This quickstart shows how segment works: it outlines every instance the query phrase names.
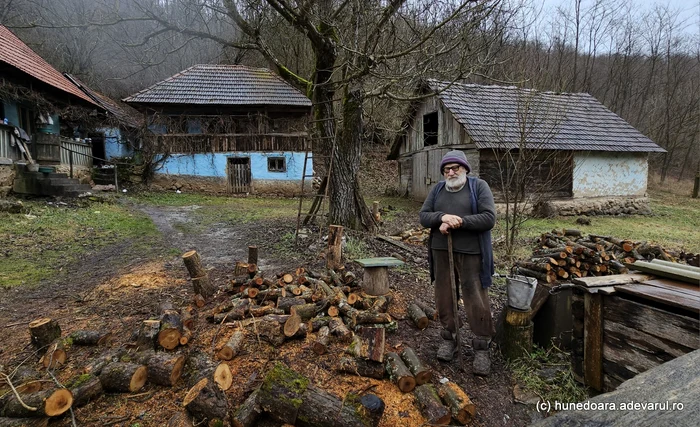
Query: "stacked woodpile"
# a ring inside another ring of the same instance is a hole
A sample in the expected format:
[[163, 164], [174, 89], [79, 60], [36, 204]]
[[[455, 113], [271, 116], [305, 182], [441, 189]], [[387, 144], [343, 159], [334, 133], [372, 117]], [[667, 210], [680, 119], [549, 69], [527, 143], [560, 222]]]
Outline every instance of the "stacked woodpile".
[[418, 228], [406, 230], [392, 237], [396, 238], [409, 243], [418, 244], [425, 244], [427, 241], [430, 234], [430, 228]]
[[576, 278], [628, 273], [629, 265], [639, 260], [660, 259], [666, 261], [684, 261], [690, 264], [698, 262], [699, 258], [698, 254], [678, 253], [667, 250], [658, 245], [645, 242], [636, 242], [615, 237], [590, 234], [585, 237], [578, 229], [564, 229], [542, 234], [537, 242], [537, 248], [533, 251], [533, 255], [529, 260], [517, 262], [515, 266], [518, 273], [530, 277], [534, 277], [543, 282], [549, 283]]

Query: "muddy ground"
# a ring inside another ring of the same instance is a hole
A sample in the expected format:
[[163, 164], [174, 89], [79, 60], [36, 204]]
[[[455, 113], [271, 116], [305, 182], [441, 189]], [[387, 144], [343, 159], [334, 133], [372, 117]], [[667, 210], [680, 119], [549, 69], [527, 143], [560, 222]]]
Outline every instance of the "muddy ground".
[[[237, 260], [246, 260], [248, 244], [259, 246], [260, 269], [270, 276], [302, 266], [314, 269], [322, 268], [324, 260], [321, 256], [323, 245], [316, 231], [296, 248], [290, 246], [289, 233], [294, 231], [294, 224], [268, 220], [242, 224], [215, 224], [204, 227], [195, 223], [193, 212], [203, 207], [164, 207], [142, 206], [130, 202], [130, 208], [148, 214], [162, 233], [162, 238], [147, 248], [135, 241], [128, 241], [102, 249], [68, 266], [52, 279], [35, 288], [0, 289], [0, 325], [3, 331], [0, 364], [11, 369], [20, 364], [37, 367], [37, 359], [29, 342], [27, 323], [42, 316], [58, 320], [65, 335], [77, 329], [95, 329], [113, 332], [112, 346], [127, 346], [141, 321], [157, 314], [158, 303], [168, 298], [183, 309], [191, 304], [193, 293], [180, 257], [173, 254], [197, 249], [216, 283], [225, 289]], [[530, 423], [531, 413], [522, 405], [514, 402], [512, 380], [497, 349], [492, 350], [492, 375], [484, 379], [471, 374], [472, 351], [468, 345], [463, 347], [464, 373], [456, 363], [440, 363], [434, 356], [440, 341], [438, 325], [433, 321], [424, 331], [417, 330], [406, 317], [406, 305], [415, 300], [433, 304], [433, 290], [428, 281], [424, 247], [416, 246], [408, 252], [367, 235], [365, 242], [375, 256], [400, 255], [406, 257], [409, 267], [391, 270], [390, 279], [394, 299], [388, 312], [399, 321], [399, 332], [387, 335], [387, 351], [398, 351], [404, 346], [411, 346], [427, 366], [434, 370], [434, 379], [445, 377], [457, 382], [469, 395], [478, 408], [472, 426], [522, 426]], [[233, 408], [239, 405], [258, 384], [274, 362], [280, 361], [309, 377], [314, 384], [341, 397], [350, 391], [362, 393], [371, 392], [380, 396], [387, 405], [381, 426], [419, 426], [425, 423], [411, 394], [402, 394], [391, 382], [337, 374], [332, 368], [345, 349], [341, 344], [333, 345], [329, 354], [317, 356], [308, 348], [311, 340], [286, 343], [278, 349], [258, 339], [248, 330], [245, 352], [229, 363], [234, 375], [234, 384], [227, 393]], [[148, 384], [136, 394], [108, 394], [74, 412], [75, 426], [163, 426], [175, 412], [179, 411], [188, 388], [181, 382], [172, 388]], [[192, 342], [181, 351], [214, 353], [216, 345], [226, 341], [232, 332], [231, 328], [208, 323], [204, 318], [205, 311], [229, 296], [223, 293], [197, 313], [197, 325]], [[54, 372], [59, 381], [65, 381], [77, 374], [88, 361], [108, 350], [103, 347], [73, 347], [69, 349], [69, 363]], [[414, 215], [396, 219], [385, 227], [384, 233], [417, 226]], [[496, 316], [500, 312], [506, 295], [503, 289], [496, 287], [491, 291]], [[69, 415], [51, 421], [50, 425], [67, 426], [74, 424]], [[348, 261], [345, 267], [363, 277], [358, 265]], [[465, 327], [462, 332], [462, 343], [469, 342], [472, 333]], [[259, 425], [275, 425], [269, 421]]]

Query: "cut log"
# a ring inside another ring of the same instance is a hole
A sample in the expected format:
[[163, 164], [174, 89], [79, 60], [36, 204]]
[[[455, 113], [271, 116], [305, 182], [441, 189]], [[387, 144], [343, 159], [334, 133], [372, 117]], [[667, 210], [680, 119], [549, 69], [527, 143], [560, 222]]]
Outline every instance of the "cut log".
[[424, 366], [412, 348], [406, 346], [402, 352], [401, 350], [400, 357], [416, 380], [416, 385], [421, 385], [430, 382], [432, 378], [432, 371]]
[[235, 276], [239, 276], [248, 275], [248, 263], [243, 262], [241, 261], [237, 261], [234, 270], [234, 274]]
[[356, 280], [356, 276], [353, 272], [347, 271], [343, 274], [343, 282], [346, 284], [351, 284], [355, 282]]
[[283, 310], [286, 314], [290, 314], [290, 308], [295, 305], [301, 305], [306, 304], [306, 301], [300, 298], [294, 297], [280, 297], [277, 302], [277, 308]]
[[64, 388], [54, 388], [33, 393], [21, 395], [22, 401], [26, 405], [36, 409], [34, 410], [27, 409], [17, 398], [14, 394], [10, 393], [11, 395], [0, 409], [0, 414], [5, 417], [16, 418], [37, 418], [57, 416], [62, 414], [69, 410], [73, 403], [73, 396], [71, 392]]
[[248, 245], [248, 264], [258, 264], [258, 247], [254, 245], [250, 245], [249, 247]]
[[194, 425], [190, 415], [185, 412], [176, 412], [170, 419], [167, 424], [167, 427], [193, 427]]
[[386, 332], [390, 333], [394, 333], [398, 331], [398, 323], [395, 321], [391, 321], [390, 323], [376, 324], [370, 324], [358, 325], [353, 329], [358, 330], [363, 327], [381, 328], [386, 330]]
[[378, 379], [383, 379], [385, 375], [385, 368], [383, 363], [376, 362], [360, 358], [344, 357], [339, 360], [339, 362], [337, 370], [340, 372], [366, 377]]
[[422, 330], [426, 328], [429, 324], [429, 320], [425, 312], [417, 305], [417, 304], [413, 303], [408, 306], [407, 311], [408, 316], [413, 322], [416, 327]]
[[340, 312], [337, 306], [334, 306], [332, 305], [328, 307], [327, 311], [327, 315], [330, 317], [335, 317], [339, 316]]
[[193, 297], [193, 301], [194, 305], [198, 308], [201, 308], [205, 306], [206, 304], [206, 300], [203, 296], [199, 294], [195, 294]]
[[157, 342], [158, 334], [160, 331], [160, 320], [144, 320], [141, 324], [139, 330], [136, 342], [136, 346], [138, 351], [147, 350], [151, 350], [155, 349]]
[[148, 367], [148, 381], [158, 385], [169, 386], [174, 386], [181, 377], [183, 372], [186, 359], [185, 355], [161, 352], [147, 351], [138, 354], [134, 359]]
[[332, 317], [325, 317], [319, 317], [311, 319], [308, 323], [309, 325], [309, 331], [314, 332], [315, 332], [319, 330], [323, 327], [329, 325], [331, 318]]
[[415, 301], [414, 303], [423, 311], [430, 321], [431, 320], [436, 320], [438, 319], [437, 314], [437, 310], [434, 308], [420, 301]]
[[202, 264], [199, 254], [195, 250], [191, 250], [182, 255], [183, 261], [188, 271], [190, 278], [197, 278], [207, 276], [207, 273]]
[[48, 427], [49, 418], [14, 418], [0, 417], [0, 427]]
[[190, 280], [192, 280], [193, 289], [195, 294], [200, 295], [206, 300], [207, 299], [216, 293], [216, 287], [210, 280], [208, 275], [198, 277], [194, 277]]
[[72, 407], [77, 408], [84, 406], [92, 401], [94, 401], [103, 395], [104, 391], [100, 380], [97, 376], [89, 374], [84, 374], [76, 377], [66, 383], [66, 388], [71, 391], [73, 398], [73, 402]]
[[506, 309], [506, 315], [505, 320], [509, 325], [516, 326], [521, 326], [528, 325], [531, 320], [533, 316], [531, 310], [519, 310], [512, 308], [508, 306]]
[[148, 378], [148, 368], [144, 365], [132, 363], [118, 362], [114, 362], [105, 366], [99, 376], [100, 380], [105, 391], [128, 392], [134, 392], [140, 390], [145, 384]]
[[227, 361], [231, 360], [240, 353], [244, 339], [244, 334], [242, 330], [236, 330], [229, 339], [222, 347], [217, 353], [217, 357], [221, 360], [225, 360]]
[[67, 353], [65, 349], [61, 340], [57, 340], [57, 341], [49, 345], [45, 353], [41, 358], [40, 362], [45, 368], [50, 369], [54, 369], [57, 367], [64, 365], [67, 359]]
[[387, 373], [392, 381], [398, 386], [399, 390], [405, 393], [412, 391], [416, 385], [416, 381], [397, 353], [393, 352], [388, 352], [385, 356], [386, 363], [385, 367]]
[[259, 401], [259, 389], [252, 392], [235, 412], [232, 417], [232, 422], [234, 427], [254, 427], [263, 411]]
[[316, 304], [301, 304], [299, 305], [295, 305], [290, 307], [290, 314], [294, 315], [298, 315], [301, 319], [301, 320], [305, 322], [316, 316], [318, 312], [318, 308]]
[[511, 360], [524, 356], [532, 351], [533, 323], [531, 322], [524, 326], [514, 326], [504, 322], [503, 328], [504, 340], [502, 347], [502, 352], [506, 359]]
[[390, 298], [386, 296], [380, 296], [375, 299], [375, 300], [372, 306], [372, 307], [371, 311], [379, 313], [383, 313], [387, 311], [389, 303], [390, 303]]
[[333, 270], [339, 268], [343, 265], [342, 260], [342, 245], [343, 227], [338, 225], [329, 225], [328, 246], [326, 261], [326, 268]]
[[300, 316], [296, 314], [291, 314], [287, 319], [284, 324], [283, 330], [285, 337], [292, 337], [296, 335], [300, 328], [302, 324], [302, 320]]
[[413, 392], [419, 407], [421, 413], [429, 425], [447, 425], [451, 419], [451, 413], [440, 401], [438, 394], [432, 384], [422, 384], [424, 385], [417, 386]]
[[32, 343], [36, 349], [43, 351], [51, 344], [61, 337], [61, 328], [57, 321], [49, 318], [40, 318], [29, 323], [29, 330]]
[[188, 412], [198, 420], [202, 421], [207, 420], [211, 425], [218, 420], [225, 420], [228, 413], [228, 401], [224, 392], [214, 383], [207, 378], [203, 378], [192, 387], [187, 393], [183, 401], [183, 405]]
[[317, 336], [317, 338], [312, 344], [312, 349], [317, 355], [321, 355], [327, 353], [330, 339], [329, 335], [331, 330], [327, 327], [329, 326], [324, 326], [319, 329]]
[[78, 330], [70, 334], [69, 337], [71, 344], [76, 345], [101, 345], [110, 339], [112, 333], [106, 333], [98, 331], [90, 330]]
[[476, 407], [472, 402], [467, 394], [454, 382], [449, 381], [440, 384], [438, 391], [440, 396], [450, 410], [453, 418], [463, 425], [468, 424], [474, 418], [476, 411]]
[[183, 326], [183, 329], [181, 337], [179, 339], [179, 344], [182, 346], [186, 345], [191, 341], [192, 337], [192, 331], [188, 328]]
[[114, 362], [118, 362], [126, 352], [124, 349], [114, 349], [106, 352], [93, 358], [88, 365], [83, 368], [81, 372], [84, 374], [90, 374], [99, 376], [105, 366]]
[[362, 345], [362, 350], [360, 356], [369, 360], [381, 363], [384, 361], [385, 341], [385, 336], [386, 332], [384, 328], [362, 327], [357, 332], [362, 340], [361, 347]]
[[206, 378], [218, 385], [221, 390], [225, 391], [229, 389], [233, 382], [233, 378], [230, 367], [225, 363], [218, 363], [211, 359], [208, 355], [199, 352], [190, 354], [186, 361], [184, 371], [185, 383], [187, 387], [192, 387], [202, 379]]
[[348, 329], [341, 319], [337, 318], [332, 318], [329, 322], [328, 326], [332, 335], [336, 336], [342, 342], [347, 342], [351, 341], [353, 336], [353, 332]]
[[167, 350], [171, 350], [175, 348], [179, 345], [179, 340], [182, 334], [183, 327], [179, 313], [175, 310], [167, 310], [161, 315], [160, 322], [160, 330], [158, 334], [157, 341], [160, 346]]

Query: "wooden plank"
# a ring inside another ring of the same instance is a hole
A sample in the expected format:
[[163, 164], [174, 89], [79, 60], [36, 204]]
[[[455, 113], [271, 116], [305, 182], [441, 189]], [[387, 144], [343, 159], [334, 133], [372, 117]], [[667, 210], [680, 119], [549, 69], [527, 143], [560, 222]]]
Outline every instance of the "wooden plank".
[[627, 263], [626, 265], [631, 269], [641, 271], [645, 273], [652, 274], [656, 276], [669, 278], [689, 283], [696, 285], [700, 285], [700, 272], [689, 271], [685, 269], [673, 267], [642, 261], [638, 261], [634, 263]]
[[673, 342], [691, 349], [700, 349], [700, 325], [696, 317], [684, 316], [640, 303], [618, 296], [606, 297], [603, 312], [603, 316], [606, 322], [611, 321], [618, 323], [632, 329], [640, 331], [658, 338]]
[[647, 274], [617, 274], [619, 275], [598, 276], [594, 277], [576, 278], [572, 278], [572, 283], [583, 286], [587, 288], [603, 286], [625, 285], [626, 284], [642, 282], [654, 278], [654, 276]]
[[689, 295], [693, 297], [700, 297], [700, 287], [694, 286], [694, 285], [670, 279], [660, 278], [652, 279], [642, 282], [642, 284], [659, 287], [660, 288], [672, 290]]
[[412, 248], [406, 245], [401, 242], [394, 240], [389, 237], [380, 235], [375, 236], [376, 240], [380, 240], [395, 246], [407, 252], [412, 253], [413, 253], [417, 250], [425, 250], [423, 249], [425, 248], [421, 247]]
[[603, 310], [602, 295], [598, 294], [586, 294], [584, 298], [584, 374], [585, 384], [596, 390], [601, 391], [603, 387], [602, 364], [602, 353], [603, 331], [602, 323], [603, 319]]
[[404, 262], [400, 260], [393, 257], [378, 257], [376, 258], [372, 258], [358, 259], [354, 260], [363, 267], [382, 267], [397, 266], [404, 265]]
[[655, 286], [640, 284], [632, 284], [628, 285], [615, 287], [616, 290], [622, 293], [633, 295], [646, 299], [659, 302], [700, 314], [700, 297], [688, 295], [673, 289], [660, 288]]

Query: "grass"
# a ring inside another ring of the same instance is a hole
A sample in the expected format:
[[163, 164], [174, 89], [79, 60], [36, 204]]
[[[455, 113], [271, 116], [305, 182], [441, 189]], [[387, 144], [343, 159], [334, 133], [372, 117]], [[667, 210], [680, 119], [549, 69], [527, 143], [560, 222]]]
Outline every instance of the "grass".
[[[586, 389], [575, 381], [573, 377], [569, 355], [554, 347], [544, 350], [535, 346], [532, 352], [526, 356], [508, 363], [514, 377], [521, 386], [536, 393], [543, 401], [576, 402], [582, 401], [588, 397]], [[549, 377], [541, 374], [544, 370], [555, 368], [554, 374]]]
[[0, 213], [0, 241], [4, 242], [0, 255], [4, 255], [0, 267], [0, 285], [9, 287], [22, 284], [33, 285], [63, 269], [63, 267], [80, 256], [124, 239], [138, 238], [141, 244], [148, 246], [151, 238], [158, 236], [157, 230], [148, 217], [130, 212], [122, 206], [109, 204], [91, 204], [80, 208], [57, 207], [37, 201], [24, 202], [30, 213], [26, 214]]

